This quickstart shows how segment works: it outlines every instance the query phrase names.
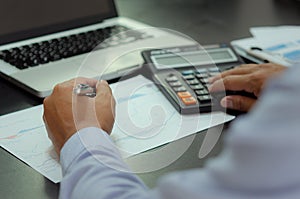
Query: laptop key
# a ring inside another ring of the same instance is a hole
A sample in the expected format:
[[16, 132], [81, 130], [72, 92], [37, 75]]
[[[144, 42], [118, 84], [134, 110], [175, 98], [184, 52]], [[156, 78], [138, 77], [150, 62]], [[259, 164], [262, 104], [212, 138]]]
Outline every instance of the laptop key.
[[59, 60], [63, 57], [60, 56], [62, 55], [56, 54], [52, 56], [51, 59], [53, 61]]

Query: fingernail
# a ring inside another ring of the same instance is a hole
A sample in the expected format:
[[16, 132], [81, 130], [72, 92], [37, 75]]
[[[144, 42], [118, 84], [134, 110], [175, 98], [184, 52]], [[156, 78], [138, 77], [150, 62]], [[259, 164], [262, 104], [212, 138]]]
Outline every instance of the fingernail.
[[227, 108], [233, 108], [233, 101], [229, 98], [224, 98], [226, 99], [222, 99], [221, 102], [221, 106]]

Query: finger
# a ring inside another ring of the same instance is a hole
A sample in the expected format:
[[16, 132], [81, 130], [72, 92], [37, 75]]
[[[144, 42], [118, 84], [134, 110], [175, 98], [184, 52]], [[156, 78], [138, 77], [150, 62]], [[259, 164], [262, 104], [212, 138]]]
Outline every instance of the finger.
[[222, 107], [235, 110], [244, 111], [244, 112], [249, 111], [254, 104], [255, 104], [256, 100], [254, 99], [242, 96], [227, 96], [223, 98], [220, 103]]
[[249, 75], [237, 75], [233, 76], [229, 76], [222, 79], [220, 79], [216, 81], [208, 87], [209, 91], [211, 92], [215, 92], [227, 90], [236, 91], [241, 91], [243, 90], [252, 93], [254, 89], [252, 84], [250, 84]]
[[102, 80], [97, 84], [96, 90], [97, 94], [96, 93], [97, 97], [99, 93], [99, 95], [104, 94], [108, 93], [111, 94], [112, 94], [112, 92], [111, 88], [110, 88], [108, 83], [106, 82], [108, 81]]
[[221, 73], [209, 79], [209, 81], [211, 84], [220, 79], [231, 75], [243, 75], [248, 74], [252, 72], [253, 72], [254, 68], [258, 66], [257, 65], [249, 64], [247, 65], [242, 65], [233, 69], [228, 70]]
[[109, 134], [110, 134], [112, 129], [114, 120], [115, 112], [115, 103], [114, 98], [112, 94], [111, 88], [109, 86], [107, 82], [102, 80], [97, 86], [96, 101], [96, 105], [95, 109], [100, 108], [100, 113], [98, 112], [100, 114], [97, 114], [100, 126], [105, 131]]
[[237, 68], [249, 68], [256, 67], [260, 64], [242, 64], [236, 67]]
[[116, 104], [112, 91], [109, 85], [106, 81], [102, 80], [101, 81], [98, 85], [96, 89], [97, 89], [96, 98], [97, 96], [99, 100], [99, 97], [110, 98], [109, 101], [110, 104], [113, 109], [115, 108], [115, 104]]

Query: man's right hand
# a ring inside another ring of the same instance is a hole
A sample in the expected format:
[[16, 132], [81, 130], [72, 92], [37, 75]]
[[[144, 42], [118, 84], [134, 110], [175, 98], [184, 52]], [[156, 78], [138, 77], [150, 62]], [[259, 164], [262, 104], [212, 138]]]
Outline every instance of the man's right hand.
[[[263, 89], [267, 80], [283, 72], [287, 68], [281, 65], [268, 63], [269, 64], [246, 64], [224, 72], [210, 79], [211, 86], [209, 88], [209, 92], [215, 92], [227, 90], [236, 91], [245, 91], [253, 94], [258, 97]], [[236, 95], [231, 95], [223, 98], [220, 103], [223, 107], [236, 110], [243, 111], [249, 111], [251, 107], [255, 104], [256, 100], [248, 97]]]
[[[111, 133], [114, 124], [115, 106], [115, 101], [108, 83], [104, 81], [99, 82], [95, 79], [77, 78], [72, 80], [56, 85], [51, 95], [44, 100], [44, 116], [43, 116], [48, 135], [52, 141], [58, 154], [60, 154], [60, 150], [70, 137], [78, 131], [87, 127], [96, 127], [100, 128], [109, 134]], [[77, 84], [87, 84], [93, 87], [96, 87], [96, 96], [92, 98], [85, 96], [78, 96], [72, 91]]]

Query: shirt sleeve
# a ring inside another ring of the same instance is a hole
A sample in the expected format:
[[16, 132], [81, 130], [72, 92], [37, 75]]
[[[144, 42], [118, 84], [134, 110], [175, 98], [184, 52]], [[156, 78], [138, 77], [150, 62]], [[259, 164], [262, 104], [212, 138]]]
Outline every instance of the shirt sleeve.
[[129, 169], [123, 161], [117, 149], [107, 133], [98, 128], [90, 127], [81, 130], [75, 134], [66, 142], [61, 151], [61, 162], [63, 174], [63, 178], [60, 187], [60, 193], [59, 197], [62, 199], [80, 199], [84, 198], [87, 199], [91, 198], [104, 199], [120, 198], [124, 199], [135, 198], [148, 198], [146, 194], [148, 189], [140, 180], [139, 178], [131, 173]]
[[61, 162], [64, 176], [61, 183], [60, 198], [74, 198], [121, 199], [127, 198], [134, 199], [168, 199], [196, 198], [203, 199], [239, 199], [244, 198], [269, 199], [298, 199], [300, 195], [300, 159], [299, 155], [300, 147], [300, 108], [299, 104], [300, 94], [300, 68], [293, 68], [287, 73], [267, 86], [266, 90], [251, 113], [237, 119], [227, 133], [223, 152], [217, 158], [209, 160], [204, 169], [198, 169], [177, 173], [170, 174], [162, 178], [155, 189], [150, 190], [127, 168], [113, 143], [105, 132], [95, 128], [87, 128], [80, 131], [71, 137], [61, 151]]

